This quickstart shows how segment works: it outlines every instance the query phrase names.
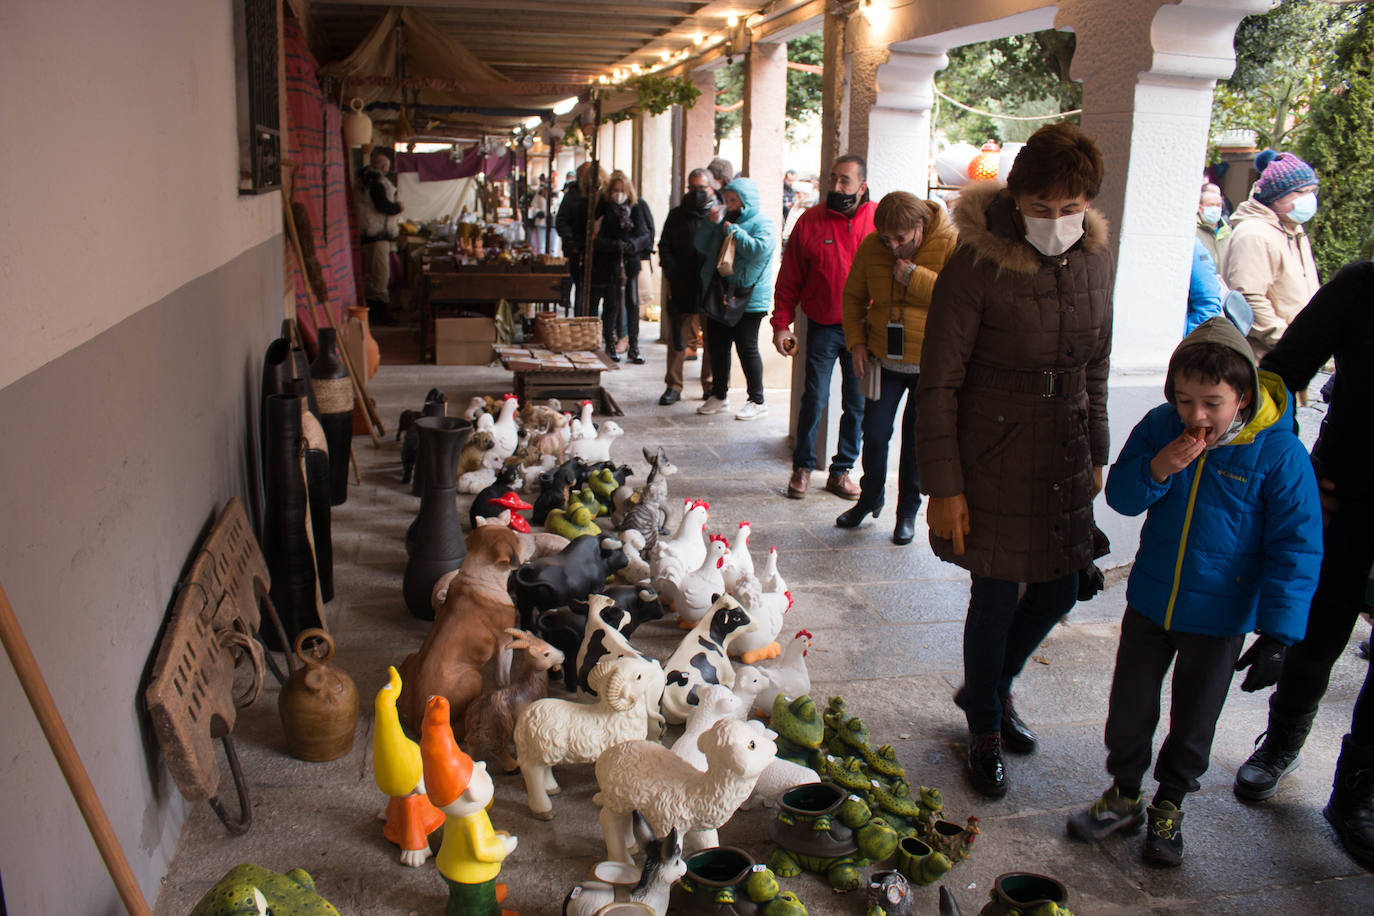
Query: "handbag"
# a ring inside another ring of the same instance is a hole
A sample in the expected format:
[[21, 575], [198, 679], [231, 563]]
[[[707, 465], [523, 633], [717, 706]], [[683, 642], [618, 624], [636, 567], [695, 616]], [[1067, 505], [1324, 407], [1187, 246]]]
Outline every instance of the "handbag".
[[731, 277], [734, 273], [735, 247], [735, 241], [733, 233], [728, 233], [718, 253], [716, 264], [716, 273], [722, 277]]
[[738, 287], [731, 278], [722, 277], [716, 274], [702, 304], [702, 310], [709, 319], [732, 328], [738, 324], [746, 310], [753, 291], [753, 287]]

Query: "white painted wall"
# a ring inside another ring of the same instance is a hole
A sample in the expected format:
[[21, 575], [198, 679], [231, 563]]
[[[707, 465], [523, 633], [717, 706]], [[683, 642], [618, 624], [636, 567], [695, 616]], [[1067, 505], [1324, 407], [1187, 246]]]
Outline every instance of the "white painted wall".
[[0, 229], [0, 388], [5, 386], [249, 248], [281, 232], [279, 195], [241, 198], [237, 194], [237, 158], [231, 4], [145, 0], [116, 3], [76, 0], [58, 4], [11, 2], [0, 5], [0, 161], [5, 163], [0, 193], [6, 207]]

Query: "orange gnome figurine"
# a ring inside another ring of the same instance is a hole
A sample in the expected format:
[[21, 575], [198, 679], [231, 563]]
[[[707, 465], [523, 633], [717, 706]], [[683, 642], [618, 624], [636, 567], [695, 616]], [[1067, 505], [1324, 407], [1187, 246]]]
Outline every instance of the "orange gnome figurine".
[[494, 830], [486, 811], [494, 796], [494, 786], [484, 763], [474, 761], [457, 746], [450, 724], [450, 704], [444, 697], [432, 696], [428, 701], [422, 726], [421, 747], [425, 784], [430, 801], [446, 816], [441, 846], [435, 864], [451, 890], [445, 916], [516, 916], [515, 912], [499, 908], [507, 888], [496, 884], [502, 861], [516, 848], [517, 838]]

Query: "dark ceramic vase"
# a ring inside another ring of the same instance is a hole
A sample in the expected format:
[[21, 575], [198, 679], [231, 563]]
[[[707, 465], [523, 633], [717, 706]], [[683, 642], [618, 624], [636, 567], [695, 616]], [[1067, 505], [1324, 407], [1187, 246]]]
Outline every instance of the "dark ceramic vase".
[[[803, 855], [830, 858], [851, 855], [859, 849], [853, 830], [839, 821], [838, 812], [848, 794], [841, 786], [826, 782], [817, 782], [796, 786], [784, 792], [779, 799], [777, 816], [770, 826], [770, 838], [784, 849]], [[815, 823], [821, 816], [832, 822], [829, 829], [816, 829]]]
[[[758, 905], [751, 901], [744, 886], [755, 866], [754, 860], [746, 851], [733, 847], [712, 847], [695, 852], [688, 858], [686, 875], [672, 888], [670, 912], [677, 914], [734, 914], [738, 916], [749, 916], [758, 912]], [[734, 897], [734, 903], [717, 903], [717, 897]], [[728, 889], [733, 893], [724, 895], [720, 892]]]
[[265, 353], [262, 374], [259, 407], [259, 425], [260, 459], [265, 460], [267, 444], [266, 439], [266, 399], [273, 395], [286, 393], [286, 384], [295, 375], [292, 363], [290, 342], [284, 338], [279, 338], [271, 342]]
[[[321, 599], [325, 602], [331, 601], [334, 596], [331, 524], [331, 501], [329, 452], [322, 428], [316, 416], [305, 409], [302, 415], [302, 429], [306, 444], [306, 477], [311, 525]], [[310, 386], [305, 378], [294, 378], [285, 383], [285, 393], [303, 399]]]
[[[283, 319], [280, 337], [288, 343], [291, 366], [290, 377], [308, 379], [310, 362], [305, 351], [301, 346], [296, 346], [294, 342], [297, 336], [295, 332], [294, 322], [290, 319]], [[319, 409], [312, 388], [307, 397], [309, 410], [318, 416]]]
[[1055, 911], [1047, 905], [1052, 904], [1056, 907], [1065, 907], [1068, 895], [1066, 887], [1051, 877], [1033, 873], [1012, 872], [998, 875], [990, 892], [991, 901], [980, 910], [980, 916], [1008, 916], [1015, 913], [1029, 913], [1045, 906], [1049, 912]]
[[407, 606], [417, 618], [432, 620], [431, 593], [435, 582], [443, 575], [459, 567], [465, 555], [464, 537], [456, 502], [456, 473], [459, 454], [472, 430], [469, 421], [454, 417], [426, 417], [416, 421], [421, 439], [421, 452], [428, 455], [422, 466], [423, 484], [419, 514], [413, 525], [413, 531], [403, 585], [403, 595]]
[[347, 480], [352, 432], [353, 391], [352, 385], [338, 349], [336, 331], [332, 328], [320, 328], [319, 333], [319, 353], [310, 367], [310, 377], [318, 408], [317, 414], [329, 445], [331, 503], [338, 506], [347, 500]]
[[[425, 447], [424, 440], [419, 435], [419, 431], [416, 425], [412, 424], [406, 435], [406, 440], [403, 444], [403, 454], [411, 443], [411, 436], [414, 435], [414, 462], [413, 475], [411, 479], [411, 495], [422, 496], [424, 475], [422, 470], [425, 457]], [[426, 401], [422, 408], [421, 417], [442, 417], [446, 415], [446, 403], [441, 401]]]
[[[306, 477], [302, 469], [305, 445], [302, 423], [303, 400], [298, 396], [274, 395], [267, 398], [267, 453], [265, 467], [265, 496], [263, 550], [271, 579], [270, 595], [289, 642], [304, 629], [323, 626], [317, 603], [316, 565], [307, 531], [309, 510]], [[264, 627], [262, 633], [271, 649], [289, 651], [289, 645], [279, 645], [274, 627]]]

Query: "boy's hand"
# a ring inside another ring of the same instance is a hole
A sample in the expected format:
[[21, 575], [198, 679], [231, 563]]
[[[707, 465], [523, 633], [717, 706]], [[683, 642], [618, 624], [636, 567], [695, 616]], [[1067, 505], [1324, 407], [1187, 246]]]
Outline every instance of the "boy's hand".
[[1286, 647], [1276, 639], [1260, 633], [1245, 652], [1238, 660], [1235, 666], [1236, 671], [1249, 669], [1240, 688], [1247, 693], [1270, 687], [1277, 683], [1281, 670]]
[[1164, 446], [1150, 462], [1149, 471], [1156, 483], [1162, 484], [1172, 475], [1188, 467], [1206, 448], [1205, 438], [1195, 438], [1186, 431], [1176, 439]]

